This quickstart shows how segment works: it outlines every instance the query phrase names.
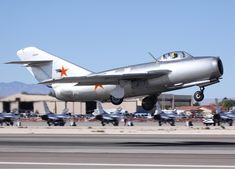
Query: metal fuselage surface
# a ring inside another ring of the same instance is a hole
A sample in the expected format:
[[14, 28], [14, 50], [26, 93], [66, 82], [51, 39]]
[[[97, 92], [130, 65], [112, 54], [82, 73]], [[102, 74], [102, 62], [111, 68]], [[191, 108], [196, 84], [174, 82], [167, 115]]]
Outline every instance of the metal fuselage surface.
[[102, 72], [96, 74], [100, 75], [131, 74], [142, 72], [147, 72], [161, 70], [168, 70], [171, 72], [156, 78], [148, 78], [138, 79], [129, 81], [122, 80], [119, 85], [101, 85], [103, 84], [92, 85], [76, 86], [76, 83], [57, 83], [51, 85], [54, 91], [54, 96], [61, 100], [68, 101], [85, 101], [104, 100], [108, 100], [112, 92], [117, 86], [121, 86], [124, 90], [124, 98], [130, 97], [150, 95], [158, 95], [163, 92], [184, 88], [194, 86], [204, 87], [218, 82], [223, 73], [223, 66], [221, 60], [217, 57], [190, 57], [182, 60], [166, 61], [159, 61], [136, 65], [118, 68]]

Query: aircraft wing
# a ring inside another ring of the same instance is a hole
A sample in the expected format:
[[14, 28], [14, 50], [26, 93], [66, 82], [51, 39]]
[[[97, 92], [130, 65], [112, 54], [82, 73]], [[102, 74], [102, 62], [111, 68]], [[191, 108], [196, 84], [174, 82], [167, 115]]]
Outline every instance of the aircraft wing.
[[85, 76], [73, 77], [66, 77], [57, 79], [53, 79], [47, 80], [40, 82], [40, 84], [44, 84], [63, 83], [77, 83], [78, 87], [80, 85], [89, 85], [104, 84], [102, 85], [109, 84], [120, 84], [118, 83], [122, 80], [131, 80], [129, 81], [135, 80], [148, 79], [153, 78], [157, 78], [167, 74], [171, 72], [170, 70], [157, 70], [155, 71], [151, 71], [144, 73], [138, 73], [120, 74], [93, 74]]

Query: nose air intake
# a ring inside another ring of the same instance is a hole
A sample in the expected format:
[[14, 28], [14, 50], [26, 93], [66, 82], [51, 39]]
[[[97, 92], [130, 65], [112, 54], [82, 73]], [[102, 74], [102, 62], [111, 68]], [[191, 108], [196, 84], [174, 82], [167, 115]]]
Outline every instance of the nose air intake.
[[221, 75], [222, 76], [224, 72], [223, 67], [223, 66], [222, 62], [220, 58], [218, 58], [218, 68]]

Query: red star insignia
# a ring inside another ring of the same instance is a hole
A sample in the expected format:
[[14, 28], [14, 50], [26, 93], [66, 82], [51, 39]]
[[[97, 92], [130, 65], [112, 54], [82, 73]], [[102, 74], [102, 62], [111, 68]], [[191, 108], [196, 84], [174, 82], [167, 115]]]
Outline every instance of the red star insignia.
[[95, 90], [100, 87], [100, 88], [104, 89], [103, 85], [99, 84], [95, 85]]
[[67, 76], [67, 72], [68, 68], [66, 70], [62, 65], [62, 68], [58, 71], [61, 73], [61, 77], [66, 76]]

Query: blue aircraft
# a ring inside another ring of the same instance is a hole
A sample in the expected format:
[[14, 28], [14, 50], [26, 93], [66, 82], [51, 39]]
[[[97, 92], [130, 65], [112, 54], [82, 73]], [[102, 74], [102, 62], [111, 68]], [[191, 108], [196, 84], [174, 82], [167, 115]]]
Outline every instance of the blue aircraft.
[[13, 126], [15, 121], [19, 120], [20, 118], [20, 116], [18, 112], [16, 111], [14, 111], [9, 113], [5, 112], [0, 113], [0, 124], [2, 127], [4, 123], [5, 124], [8, 126]]
[[177, 117], [177, 113], [176, 110], [168, 110], [162, 111], [159, 103], [157, 101], [156, 106], [156, 110], [154, 114], [154, 119], [158, 121], [160, 127], [161, 126], [162, 126], [163, 123], [167, 124], [168, 122], [171, 126], [175, 126], [175, 121]]
[[231, 111], [227, 112], [223, 112], [220, 107], [218, 103], [218, 100], [217, 99], [215, 100], [216, 104], [216, 113], [213, 117], [214, 125], [215, 127], [217, 123], [218, 126], [222, 124], [220, 123], [228, 123], [230, 127], [231, 126], [233, 125], [233, 123], [235, 116], [235, 112]]
[[69, 111], [67, 110], [63, 110], [65, 111], [60, 114], [57, 114], [50, 111], [47, 104], [45, 103], [47, 102], [43, 102], [44, 106], [44, 107], [46, 114], [41, 116], [42, 120], [48, 121], [47, 122], [48, 126], [54, 125], [55, 126], [63, 126], [65, 125], [67, 120], [71, 118], [71, 114], [67, 112]]
[[120, 121], [123, 117], [122, 109], [121, 108], [117, 108], [116, 110], [112, 112], [108, 112], [103, 109], [101, 102], [97, 101], [97, 108], [93, 114], [97, 120], [101, 121], [102, 126], [106, 126], [105, 125], [110, 123], [114, 125], [112, 126], [118, 126]]

